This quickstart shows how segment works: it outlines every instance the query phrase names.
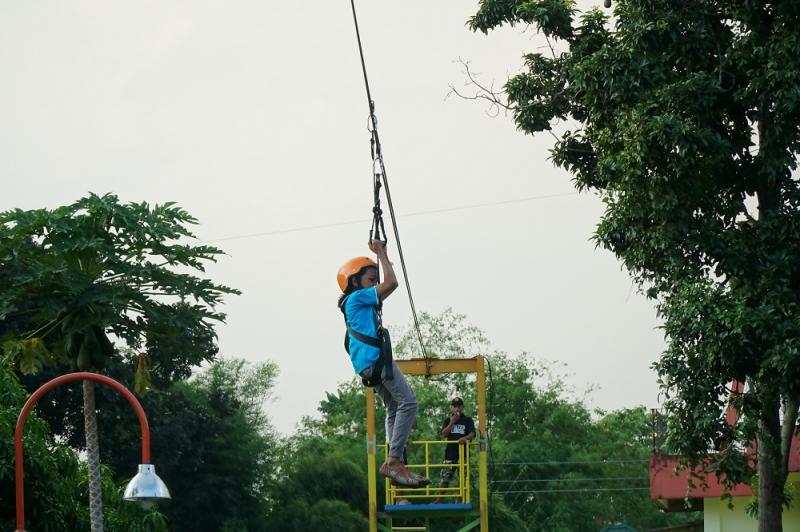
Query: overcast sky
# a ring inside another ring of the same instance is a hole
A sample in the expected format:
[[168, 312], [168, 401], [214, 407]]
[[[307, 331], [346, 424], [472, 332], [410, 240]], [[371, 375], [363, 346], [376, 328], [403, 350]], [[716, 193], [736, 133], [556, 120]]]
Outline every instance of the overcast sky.
[[[313, 414], [325, 393], [352, 376], [352, 367], [341, 346], [343, 331], [335, 273], [348, 257], [365, 253], [372, 199], [367, 108], [349, 1], [341, 0], [271, 1], [239, 0], [39, 1], [0, 3], [0, 174], [4, 185], [0, 209], [52, 207], [71, 202], [89, 192], [118, 194], [123, 201], [177, 202], [201, 221], [195, 234], [223, 248], [228, 255], [208, 270], [214, 280], [240, 288], [244, 295], [226, 300], [227, 323], [218, 329], [222, 354], [278, 363], [281, 373], [270, 413], [279, 431], [289, 434], [303, 415]], [[522, 351], [567, 365], [570, 383], [580, 392], [596, 383], [592, 406], [609, 409], [638, 405], [657, 406], [656, 377], [649, 367], [664, 347], [652, 304], [638, 294], [612, 254], [595, 248], [590, 238], [603, 206], [596, 197], [574, 193], [569, 176], [546, 159], [553, 138], [522, 136], [509, 116], [492, 116], [486, 104], [447, 97], [449, 84], [462, 85], [465, 78], [457, 59], [468, 60], [484, 82], [498, 87], [521, 66], [523, 53], [536, 51], [545, 43], [529, 29], [513, 28], [485, 35], [471, 33], [464, 24], [477, 7], [477, 0], [361, 0], [357, 5], [371, 85], [401, 237], [417, 309], [435, 314], [450, 306], [486, 332], [496, 347], [514, 355]], [[411, 318], [405, 293], [400, 291], [386, 304], [385, 322], [403, 325]]]

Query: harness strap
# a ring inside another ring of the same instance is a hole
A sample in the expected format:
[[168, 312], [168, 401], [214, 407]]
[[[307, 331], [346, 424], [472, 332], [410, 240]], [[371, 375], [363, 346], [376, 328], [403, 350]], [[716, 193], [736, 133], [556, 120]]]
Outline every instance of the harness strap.
[[388, 330], [384, 329], [381, 324], [379, 314], [375, 312], [375, 326], [378, 337], [374, 337], [366, 335], [354, 330], [347, 321], [347, 314], [345, 308], [347, 298], [345, 297], [340, 303], [340, 309], [343, 315], [347, 331], [345, 335], [344, 344], [345, 349], [348, 354], [350, 353], [350, 337], [352, 335], [357, 340], [365, 344], [379, 349], [379, 355], [372, 367], [372, 375], [369, 381], [363, 378], [362, 381], [366, 386], [375, 386], [381, 383], [383, 379], [388, 380], [393, 380], [393, 361], [391, 341]]
[[347, 324], [347, 329], [348, 333], [361, 342], [374, 347], [381, 349], [382, 343], [380, 339], [378, 338], [365, 335], [358, 332], [353, 329]]

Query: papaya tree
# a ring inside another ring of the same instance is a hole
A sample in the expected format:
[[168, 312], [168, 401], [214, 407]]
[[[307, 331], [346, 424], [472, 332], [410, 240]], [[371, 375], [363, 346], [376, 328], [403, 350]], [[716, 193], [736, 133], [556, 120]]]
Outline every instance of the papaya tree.
[[[479, 89], [467, 97], [486, 98], [510, 110], [519, 129], [528, 134], [544, 132], [556, 138], [551, 153], [554, 163], [570, 172], [578, 189], [599, 194], [606, 207], [595, 233], [597, 244], [613, 252], [657, 305], [668, 345], [656, 365], [669, 420], [669, 442], [675, 451], [713, 468], [727, 481], [748, 481], [752, 472], [741, 449], [757, 443], [759, 531], [782, 531], [782, 510], [790, 444], [797, 430], [800, 384], [800, 185], [796, 172], [800, 138], [800, 4], [794, 0], [760, 2], [741, 0], [615, 0], [613, 20], [598, 8], [579, 14], [573, 0], [482, 0], [468, 26], [484, 33], [504, 25], [532, 25], [548, 40], [547, 52], [525, 55], [523, 71], [509, 79], [500, 94]], [[733, 395], [743, 421], [730, 427], [724, 416], [733, 381], [747, 383], [742, 395]]]
[[[37, 374], [45, 369], [63, 372], [78, 370], [102, 371], [110, 357], [120, 357], [116, 342], [142, 354], [138, 355], [135, 390], [142, 395], [150, 386], [189, 376], [192, 366], [214, 358], [217, 351], [213, 326], [226, 317], [216, 309], [223, 296], [238, 291], [192, 274], [204, 271], [204, 265], [222, 253], [216, 247], [194, 244], [188, 227], [197, 221], [174, 203], [151, 206], [146, 203], [121, 203], [115, 195], [89, 195], [74, 203], [53, 209], [13, 210], [0, 213], [0, 327], [4, 356], [15, 363], [23, 375]], [[83, 381], [86, 446], [92, 484], [90, 495], [93, 531], [102, 529], [102, 509], [93, 381]]]

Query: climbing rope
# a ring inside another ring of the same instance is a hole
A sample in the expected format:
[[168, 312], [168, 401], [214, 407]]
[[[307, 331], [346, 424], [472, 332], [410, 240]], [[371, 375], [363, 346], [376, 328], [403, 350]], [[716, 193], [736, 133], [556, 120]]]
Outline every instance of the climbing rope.
[[402, 271], [412, 313], [414, 324], [422, 354], [426, 362], [426, 375], [430, 376], [431, 359], [427, 355], [423, 339], [409, 281], [395, 215], [379, 137], [375, 112], [375, 105], [371, 95], [354, 1], [351, 0], [351, 5], [359, 52], [369, 108], [369, 114], [368, 129], [370, 133], [370, 150], [373, 167], [373, 190], [374, 194], [373, 219], [369, 238], [387, 241], [380, 202], [380, 191], [381, 187], [385, 188], [386, 197]]

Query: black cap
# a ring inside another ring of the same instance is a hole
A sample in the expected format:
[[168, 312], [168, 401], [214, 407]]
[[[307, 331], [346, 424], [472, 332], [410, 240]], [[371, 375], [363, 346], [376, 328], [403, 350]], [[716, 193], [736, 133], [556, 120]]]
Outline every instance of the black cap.
[[455, 397], [453, 397], [450, 404], [456, 406], [462, 405], [462, 407], [464, 403], [462, 398], [457, 396]]

